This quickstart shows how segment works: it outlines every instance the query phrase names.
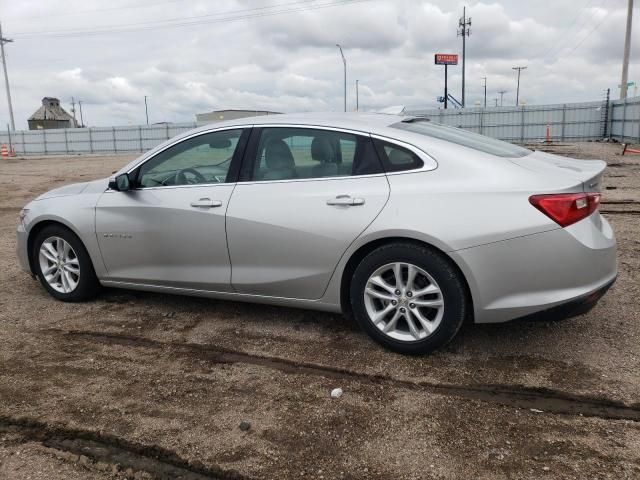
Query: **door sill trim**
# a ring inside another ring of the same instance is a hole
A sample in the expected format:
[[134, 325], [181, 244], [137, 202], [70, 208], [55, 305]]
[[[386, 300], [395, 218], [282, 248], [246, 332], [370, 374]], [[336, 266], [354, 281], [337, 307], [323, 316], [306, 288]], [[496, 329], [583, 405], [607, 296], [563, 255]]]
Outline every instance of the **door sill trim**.
[[106, 287], [111, 287], [136, 290], [176, 294], [242, 302], [268, 304], [272, 305], [315, 310], [337, 313], [341, 313], [340, 305], [324, 302], [320, 300], [299, 299], [251, 294], [245, 294], [233, 292], [224, 292], [195, 289], [130, 282], [117, 281], [111, 280], [100, 280], [101, 284]]

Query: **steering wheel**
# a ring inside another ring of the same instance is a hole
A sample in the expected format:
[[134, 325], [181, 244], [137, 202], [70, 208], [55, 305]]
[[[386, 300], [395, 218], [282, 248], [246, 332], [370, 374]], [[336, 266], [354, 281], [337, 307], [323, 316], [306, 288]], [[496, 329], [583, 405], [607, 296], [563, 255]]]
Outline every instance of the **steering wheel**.
[[[175, 184], [177, 185], [194, 184], [207, 183], [206, 178], [199, 172], [193, 168], [184, 168], [176, 173], [175, 178]], [[191, 176], [187, 176], [188, 173]]]

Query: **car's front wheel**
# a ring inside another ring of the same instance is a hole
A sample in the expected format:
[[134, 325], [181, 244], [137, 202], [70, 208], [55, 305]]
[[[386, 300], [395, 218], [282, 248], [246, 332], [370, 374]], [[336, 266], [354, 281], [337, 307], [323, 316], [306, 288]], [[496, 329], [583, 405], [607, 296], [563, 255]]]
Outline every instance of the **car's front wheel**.
[[430, 352], [446, 344], [456, 335], [466, 316], [467, 296], [463, 280], [457, 270], [445, 256], [436, 250], [410, 243], [394, 243], [377, 248], [365, 257], [356, 268], [351, 284], [350, 295], [352, 310], [358, 323], [373, 339], [390, 349], [401, 353], [422, 354]]
[[54, 297], [63, 301], [81, 301], [93, 297], [97, 292], [99, 285], [90, 257], [80, 239], [68, 229], [60, 225], [49, 225], [38, 233], [33, 244], [33, 263], [38, 277], [45, 289]]

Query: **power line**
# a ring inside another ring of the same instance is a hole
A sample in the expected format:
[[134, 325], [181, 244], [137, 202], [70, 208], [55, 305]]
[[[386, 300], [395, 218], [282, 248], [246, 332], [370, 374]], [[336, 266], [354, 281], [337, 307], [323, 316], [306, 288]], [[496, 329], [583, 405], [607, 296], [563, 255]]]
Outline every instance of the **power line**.
[[45, 18], [66, 17], [74, 15], [80, 15], [90, 13], [95, 13], [119, 10], [126, 10], [143, 8], [156, 6], [171, 3], [175, 3], [184, 2], [184, 0], [164, 0], [166, 1], [148, 3], [144, 4], [105, 8], [88, 10], [74, 10], [63, 13], [56, 13], [26, 17], [16, 17], [16, 20], [28, 20]]
[[594, 1], [595, 0], [588, 0], [586, 4], [582, 8], [578, 14], [573, 20], [567, 27], [563, 27], [561, 34], [556, 38], [554, 40], [553, 44], [542, 53], [539, 57], [546, 58], [548, 54], [556, 49], [560, 45], [562, 49], [562, 45], [560, 42], [569, 32], [576, 23], [579, 18], [584, 14]]
[[[112, 33], [120, 33], [149, 30], [160, 28], [167, 28], [208, 24], [228, 23], [248, 19], [274, 16], [284, 14], [295, 13], [365, 2], [372, 0], [334, 0], [325, 3], [309, 5], [308, 1], [283, 4], [277, 6], [298, 4], [298, 7], [284, 8], [273, 11], [261, 11], [237, 15], [232, 15], [221, 18], [208, 18], [214, 16], [228, 15], [224, 13], [185, 17], [155, 21], [116, 25], [76, 30], [66, 30], [35, 32], [26, 32], [15, 34], [16, 37], [28, 38], [49, 37], [70, 37], [91, 36]], [[197, 19], [192, 21], [185, 20]]]
[[[88, 28], [69, 30], [62, 29], [43, 33], [47, 34], [49, 33], [78, 32], [90, 31], [102, 28], [116, 28], [143, 25], [163, 24], [169, 22], [217, 17], [228, 15], [229, 16], [247, 14], [255, 12], [274, 10], [279, 8], [297, 6], [311, 3], [317, 0], [297, 0], [292, 2], [281, 3], [263, 7], [258, 7], [236, 10], [198, 15], [172, 18], [160, 20], [155, 20], [129, 23], [125, 24]], [[29, 35], [30, 32], [16, 33], [16, 35]], [[116, 8], [128, 8], [126, 7], [113, 7]]]
[[[581, 39], [573, 48], [563, 55], [565, 56], [569, 56], [583, 44], [585, 40], [591, 36], [608, 18], [610, 11], [607, 11], [600, 21], [588, 32], [586, 36]], [[562, 52], [562, 48], [558, 53], [558, 57], [561, 52]]]

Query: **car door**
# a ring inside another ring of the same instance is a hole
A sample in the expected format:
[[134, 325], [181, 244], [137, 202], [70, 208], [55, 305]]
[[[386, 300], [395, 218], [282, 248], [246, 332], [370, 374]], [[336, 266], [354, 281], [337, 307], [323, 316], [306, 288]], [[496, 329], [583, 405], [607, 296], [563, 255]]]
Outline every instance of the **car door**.
[[237, 128], [199, 134], [187, 138], [158, 153], [129, 174], [134, 188], [129, 191], [108, 191], [99, 199], [96, 209], [96, 233], [109, 280], [184, 288], [223, 291], [229, 291], [231, 270], [227, 247], [225, 227], [225, 214], [235, 183], [234, 170], [243, 153], [249, 131]]
[[227, 213], [227, 231], [232, 269], [232, 286], [239, 293], [305, 299], [317, 299], [322, 297], [338, 261], [347, 248], [381, 211], [388, 199], [389, 186], [369, 135], [314, 127], [275, 127], [254, 128], [243, 164], [241, 179], [233, 193]]

